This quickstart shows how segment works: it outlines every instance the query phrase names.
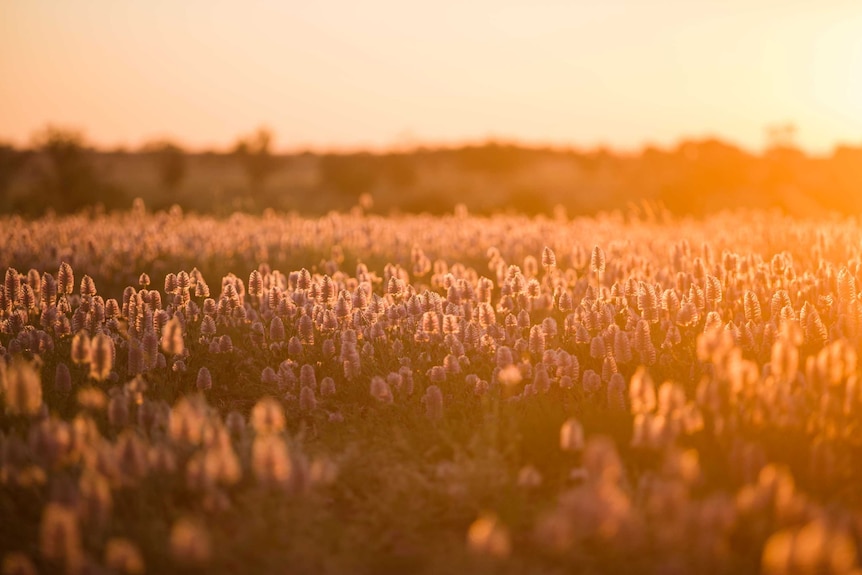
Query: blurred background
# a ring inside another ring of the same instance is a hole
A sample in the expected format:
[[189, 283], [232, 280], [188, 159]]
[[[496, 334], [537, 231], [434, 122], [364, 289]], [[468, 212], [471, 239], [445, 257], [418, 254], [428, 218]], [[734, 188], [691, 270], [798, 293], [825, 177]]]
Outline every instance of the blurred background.
[[138, 196], [153, 210], [177, 204], [187, 210], [218, 214], [269, 209], [315, 214], [361, 205], [372, 212], [450, 212], [459, 202], [475, 213], [509, 212], [582, 214], [643, 204], [693, 215], [734, 207], [774, 208], [797, 215], [862, 212], [862, 6], [852, 1], [728, 0], [722, 3], [663, 0], [493, 2], [488, 0], [403, 3], [392, 0], [299, 2], [170, 1], [59, 3], [49, 0], [4, 0], [0, 30], [0, 211], [25, 215], [93, 209], [127, 209]]

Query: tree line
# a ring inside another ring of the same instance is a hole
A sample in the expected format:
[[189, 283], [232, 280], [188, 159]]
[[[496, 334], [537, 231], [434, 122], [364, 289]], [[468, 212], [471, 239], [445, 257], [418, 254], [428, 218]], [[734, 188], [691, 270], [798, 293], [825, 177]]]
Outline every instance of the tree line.
[[228, 213], [232, 211], [293, 210], [310, 213], [351, 208], [362, 198], [373, 198], [374, 210], [385, 211], [448, 213], [459, 203], [474, 212], [513, 211], [537, 214], [564, 208], [571, 214], [592, 213], [647, 201], [678, 214], [702, 215], [719, 209], [745, 207], [774, 208], [793, 213], [862, 213], [862, 146], [839, 146], [825, 156], [810, 156], [794, 146], [785, 128], [763, 153], [755, 154], [718, 139], [688, 140], [668, 148], [646, 147], [634, 154], [606, 149], [579, 150], [529, 147], [497, 142], [449, 148], [419, 148], [406, 152], [374, 153], [312, 153], [278, 154], [273, 150], [274, 133], [265, 127], [237, 139], [227, 152], [191, 152], [169, 140], [154, 141], [135, 151], [95, 150], [80, 131], [49, 127], [36, 134], [27, 149], [0, 144], [0, 211], [34, 217], [47, 211], [66, 213], [89, 209], [127, 209], [137, 196], [156, 209], [176, 204], [194, 211]]

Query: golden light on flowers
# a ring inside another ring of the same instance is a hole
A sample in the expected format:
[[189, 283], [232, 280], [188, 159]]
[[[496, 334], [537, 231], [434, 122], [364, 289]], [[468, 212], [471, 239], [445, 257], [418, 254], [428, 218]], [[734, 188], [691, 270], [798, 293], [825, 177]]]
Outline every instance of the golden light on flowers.
[[590, 267], [591, 271], [597, 274], [604, 273], [606, 264], [605, 258], [605, 254], [601, 247], [595, 245], [591, 253], [590, 262]]
[[[226, 572], [237, 567], [266, 573], [276, 546], [302, 570], [371, 572], [381, 568], [375, 545], [392, 545], [414, 565], [451, 571], [486, 564], [518, 570], [614, 571], [620, 558], [633, 558], [642, 573], [695, 572], [709, 564], [718, 572], [854, 573], [858, 571], [860, 507], [851, 496], [859, 471], [853, 448], [862, 406], [859, 373], [862, 260], [862, 231], [855, 219], [797, 220], [775, 213], [724, 213], [696, 221], [626, 218], [528, 218], [518, 215], [386, 218], [358, 211], [321, 217], [235, 214], [226, 220], [179, 213], [112, 213], [1, 222], [0, 244], [15, 257], [0, 286], [0, 398], [6, 417], [0, 437], [0, 504], [5, 492], [14, 536], [7, 562], [25, 573], [30, 564], [59, 572], [81, 568], [131, 573], [154, 569]], [[319, 534], [343, 528], [342, 509], [362, 512], [354, 535], [335, 547], [317, 544]], [[53, 295], [45, 270], [57, 271], [56, 236], [69, 240], [64, 286]], [[431, 536], [461, 542], [440, 555], [436, 547], [410, 544]], [[401, 534], [391, 541], [368, 543], [376, 525]], [[110, 245], [124, 258], [93, 255], [90, 246]], [[128, 260], [148, 270], [151, 282], [124, 268]], [[86, 270], [82, 293], [69, 278]], [[475, 512], [496, 507], [501, 515]]]
[[393, 399], [392, 391], [385, 379], [376, 375], [370, 382], [370, 395], [382, 403], [392, 403]]
[[501, 369], [497, 374], [497, 379], [503, 386], [510, 387], [515, 386], [521, 382], [523, 378], [521, 371], [514, 365], [509, 365]]
[[815, 519], [798, 529], [787, 529], [774, 533], [765, 544], [762, 560], [762, 572], [766, 575], [776, 575], [795, 572], [810, 573], [822, 573], [855, 575], [860, 572], [856, 548], [849, 535], [840, 529], [828, 525], [821, 519]]
[[212, 546], [209, 534], [202, 523], [190, 518], [181, 518], [173, 524], [170, 533], [169, 546], [171, 554], [180, 565], [197, 567], [206, 564], [210, 560], [212, 553]]
[[162, 350], [171, 355], [179, 355], [183, 353], [184, 347], [184, 342], [181, 323], [179, 322], [178, 318], [174, 317], [165, 325], [162, 331], [161, 346]]
[[481, 516], [470, 525], [467, 535], [467, 540], [469, 548], [476, 553], [498, 558], [506, 558], [511, 552], [511, 540], [507, 529], [500, 521], [496, 515], [488, 513]]
[[282, 438], [271, 435], [262, 435], [255, 439], [252, 449], [252, 467], [257, 481], [263, 486], [269, 489], [291, 489], [297, 477], [297, 471], [286, 444]]
[[2, 561], [1, 572], [5, 575], [36, 575], [38, 572], [33, 562], [26, 554], [19, 552], [10, 552], [5, 555]]
[[212, 377], [208, 368], [204, 366], [200, 368], [198, 372], [196, 382], [196, 386], [199, 391], [209, 391], [212, 387]]
[[80, 572], [84, 564], [84, 558], [80, 531], [74, 510], [57, 503], [49, 503], [45, 508], [42, 518], [40, 529], [40, 549], [43, 557], [64, 572], [72, 574]]
[[430, 385], [426, 390], [421, 402], [425, 404], [426, 414], [429, 419], [436, 420], [442, 419], [443, 415], [443, 399], [442, 392], [438, 386], [434, 385]]
[[43, 404], [43, 395], [41, 379], [39, 373], [30, 362], [20, 359], [15, 361], [6, 369], [4, 385], [5, 396], [4, 398], [8, 411], [13, 414], [28, 415], [36, 415], [39, 411]]
[[277, 433], [281, 431], [285, 425], [285, 419], [282, 407], [273, 398], [264, 398], [255, 405], [252, 411], [250, 423], [257, 434], [263, 435]]
[[569, 418], [563, 424], [560, 429], [560, 447], [563, 451], [578, 452], [582, 451], [584, 447], [584, 432], [583, 427], [577, 419], [573, 418]]
[[119, 573], [130, 575], [138, 575], [145, 572], [145, 566], [139, 550], [136, 545], [127, 539], [119, 538], [114, 538], [108, 541], [105, 550], [105, 566]]
[[110, 373], [113, 366], [113, 362], [115, 353], [114, 343], [110, 336], [100, 332], [91, 342], [90, 377], [98, 381], [106, 379]]
[[532, 465], [527, 465], [520, 469], [517, 476], [517, 484], [521, 487], [529, 489], [536, 489], [542, 485], [543, 478], [540, 472]]

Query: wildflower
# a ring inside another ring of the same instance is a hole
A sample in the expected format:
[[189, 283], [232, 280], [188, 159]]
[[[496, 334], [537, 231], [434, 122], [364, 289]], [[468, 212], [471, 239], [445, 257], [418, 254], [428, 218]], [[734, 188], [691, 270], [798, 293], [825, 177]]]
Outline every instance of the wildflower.
[[92, 278], [88, 275], [84, 275], [81, 281], [80, 288], [80, 292], [82, 297], [93, 297], [96, 293], [96, 289], [95, 284]]
[[303, 364], [300, 369], [300, 373], [299, 380], [301, 386], [304, 387], [316, 388], [317, 386], [316, 376], [313, 365], [308, 364]]
[[496, 558], [506, 558], [511, 552], [511, 540], [507, 529], [494, 514], [487, 513], [482, 515], [470, 525], [467, 535], [467, 543], [470, 550], [478, 554]]
[[178, 317], [174, 316], [167, 323], [162, 331], [161, 344], [161, 349], [166, 353], [172, 355], [182, 355], [184, 350], [183, 328]]
[[584, 447], [584, 431], [580, 422], [574, 418], [569, 418], [562, 425], [560, 431], [560, 447], [563, 451], [576, 452], [582, 451]]
[[49, 273], [44, 273], [41, 278], [40, 293], [41, 307], [45, 309], [55, 305], [58, 292], [58, 288], [57, 283], [53, 276]]
[[595, 245], [592, 251], [590, 259], [590, 269], [593, 273], [600, 274], [605, 271], [606, 264], [604, 251], [597, 245]]
[[551, 384], [546, 365], [540, 362], [536, 364], [534, 369], [533, 382], [534, 389], [539, 393], [546, 393], [550, 390]]
[[274, 398], [263, 398], [256, 404], [252, 410], [250, 423], [255, 432], [259, 435], [273, 434], [282, 431], [285, 426], [285, 418], [283, 410], [280, 404]]
[[315, 459], [312, 463], [309, 470], [309, 479], [312, 484], [319, 485], [330, 485], [334, 483], [338, 474], [338, 466], [331, 460], [325, 457], [321, 457]]
[[99, 333], [92, 339], [91, 346], [90, 377], [98, 381], [102, 381], [106, 379], [112, 370], [115, 352], [114, 343], [110, 336], [104, 333]]
[[550, 247], [544, 246], [542, 253], [542, 266], [548, 271], [556, 267], [556, 257], [554, 251]]
[[212, 378], [209, 369], [204, 366], [199, 369], [196, 380], [196, 387], [198, 390], [203, 392], [208, 391], [212, 388]]
[[72, 294], [74, 287], [74, 275], [71, 267], [67, 262], [62, 262], [59, 269], [57, 277], [58, 290], [60, 294], [68, 295]]
[[597, 359], [604, 358], [606, 354], [606, 348], [604, 338], [599, 336], [592, 337], [590, 344], [590, 357]]
[[248, 284], [249, 288], [248, 292], [250, 296], [255, 297], [260, 297], [263, 293], [263, 278], [258, 270], [253, 270], [250, 275]]
[[335, 383], [332, 377], [326, 377], [321, 380], [320, 385], [320, 391], [321, 395], [325, 397], [335, 395], [336, 391]]
[[439, 387], [435, 385], [429, 385], [426, 389], [421, 401], [425, 405], [426, 411], [426, 416], [432, 420], [440, 420], [443, 416], [443, 398], [442, 393]]
[[133, 542], [127, 539], [119, 537], [113, 537], [106, 543], [105, 550], [104, 564], [109, 569], [115, 572], [127, 575], [137, 575], [145, 572], [145, 565], [139, 549]]
[[218, 348], [218, 353], [231, 353], [234, 349], [232, 340], [229, 335], [225, 334], [218, 338], [217, 344]]
[[179, 289], [177, 275], [173, 273], [170, 273], [166, 275], [164, 283], [164, 289], [165, 293], [170, 294], [176, 294]]
[[618, 412], [626, 412], [626, 387], [624, 377], [619, 373], [614, 373], [609, 379], [607, 392], [608, 400], [608, 407], [612, 410]]
[[299, 399], [300, 408], [304, 411], [313, 411], [316, 407], [317, 404], [313, 387], [303, 386], [300, 391], [300, 401]]
[[633, 413], [647, 413], [653, 411], [657, 404], [656, 394], [654, 384], [648, 372], [645, 367], [640, 366], [630, 380], [629, 395], [631, 403], [631, 408]]
[[541, 474], [533, 465], [526, 465], [520, 469], [517, 478], [517, 482], [518, 486], [527, 489], [534, 489], [541, 486], [543, 479]]
[[599, 484], [618, 484], [622, 478], [624, 471], [616, 447], [611, 439], [601, 436], [594, 436], [588, 441], [584, 447], [583, 460], [589, 481]]
[[496, 381], [506, 387], [513, 387], [519, 384], [523, 379], [523, 375], [518, 367], [512, 364], [496, 371]]
[[109, 423], [115, 427], [123, 427], [127, 425], [129, 421], [130, 412], [129, 407], [129, 399], [127, 395], [121, 392], [112, 396], [108, 402], [107, 412]]
[[532, 326], [529, 333], [529, 346], [530, 352], [536, 356], [542, 356], [545, 350], [545, 346], [546, 342], [545, 337], [545, 333], [542, 328], [542, 326], [537, 324]]
[[68, 394], [72, 388], [71, 374], [68, 367], [65, 363], [58, 363], [55, 372], [55, 390], [62, 394]]
[[142, 479], [149, 473], [150, 469], [147, 446], [138, 434], [130, 429], [128, 429], [119, 435], [115, 448], [115, 462], [125, 481], [131, 483]]
[[103, 391], [94, 387], [86, 387], [78, 390], [76, 397], [78, 404], [87, 409], [98, 411], [104, 409], [107, 403], [107, 399]]
[[264, 487], [270, 489], [289, 489], [295, 471], [291, 458], [284, 440], [278, 436], [268, 435], [262, 435], [255, 438], [252, 448], [252, 469], [256, 479]]
[[9, 552], [4, 556], [0, 570], [3, 575], [37, 575], [38, 572], [34, 564], [27, 555], [21, 552]]
[[88, 333], [85, 331], [78, 331], [75, 335], [72, 340], [70, 355], [73, 362], [78, 365], [88, 364], [91, 360], [91, 342]]
[[58, 503], [48, 503], [43, 512], [40, 527], [40, 547], [43, 558], [63, 566], [63, 570], [67, 573], [79, 573], [85, 564], [80, 531], [74, 510]]
[[746, 321], [751, 321], [755, 323], [760, 323], [761, 319], [761, 309], [759, 301], [756, 294], [751, 290], [747, 290], [744, 295], [743, 301], [744, 305], [744, 312]]
[[428, 378], [432, 383], [437, 384], [444, 382], [446, 379], [446, 374], [447, 372], [443, 366], [436, 365], [429, 369], [427, 373]]
[[174, 523], [171, 530], [169, 543], [171, 554], [178, 563], [189, 566], [200, 566], [209, 562], [212, 554], [210, 537], [205, 527], [199, 522], [189, 518], [181, 518]]
[[412, 395], [414, 387], [413, 374], [412, 369], [406, 365], [404, 365], [398, 369], [398, 374], [401, 378], [400, 390], [404, 392], [406, 396]]
[[393, 403], [393, 398], [391, 390], [386, 380], [379, 376], [375, 376], [371, 378], [370, 389], [370, 394], [379, 401], [385, 403]]
[[[40, 374], [32, 364], [22, 359], [16, 359], [6, 370], [5, 395], [5, 401], [8, 411], [14, 414], [27, 415], [34, 415], [38, 414], [42, 406], [43, 395]], [[2, 356], [0, 362], [3, 362]]]
[[278, 342], [284, 341], [285, 337], [285, 329], [284, 324], [281, 318], [277, 316], [274, 316], [270, 323], [269, 332], [269, 337], [271, 341]]
[[198, 445], [202, 441], [203, 428], [207, 418], [207, 407], [201, 396], [188, 396], [180, 399], [170, 411], [168, 429], [170, 437], [179, 444]]

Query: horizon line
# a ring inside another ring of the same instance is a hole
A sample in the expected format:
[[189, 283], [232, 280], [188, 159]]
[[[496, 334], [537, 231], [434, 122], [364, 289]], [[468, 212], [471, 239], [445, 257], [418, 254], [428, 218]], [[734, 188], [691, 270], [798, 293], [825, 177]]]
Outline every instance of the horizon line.
[[[414, 153], [424, 150], [446, 150], [493, 145], [559, 152], [582, 153], [605, 151], [621, 156], [638, 155], [649, 149], [664, 151], [673, 149], [684, 143], [714, 140], [731, 146], [753, 156], [759, 156], [777, 147], [795, 149], [810, 157], [828, 157], [841, 147], [862, 148], [862, 133], [856, 142], [836, 138], [828, 148], [806, 146], [794, 140], [778, 145], [771, 145], [766, 141], [760, 146], [746, 145], [731, 137], [707, 131], [699, 134], [682, 134], [670, 141], [645, 138], [637, 145], [616, 145], [600, 140], [584, 143], [573, 140], [540, 140], [495, 134], [459, 139], [423, 139], [417, 136], [395, 136], [390, 143], [374, 143], [316, 144], [299, 142], [292, 145], [273, 145], [270, 151], [274, 155], [298, 155], [310, 153], [316, 155], [346, 155], [366, 153], [382, 155], [400, 153]], [[237, 135], [230, 144], [189, 144], [180, 137], [169, 135], [157, 135], [141, 137], [135, 142], [124, 141], [108, 143], [96, 141], [87, 136], [87, 130], [74, 125], [48, 122], [32, 132], [27, 139], [17, 138], [0, 135], [0, 145], [8, 145], [20, 150], [31, 150], [35, 149], [34, 140], [47, 129], [55, 129], [80, 135], [85, 147], [100, 152], [126, 151], [133, 153], [142, 153], [149, 144], [172, 143], [188, 154], [204, 154], [209, 153], [230, 154], [238, 141], [263, 129], [269, 130], [275, 141], [279, 134], [265, 123]]]

